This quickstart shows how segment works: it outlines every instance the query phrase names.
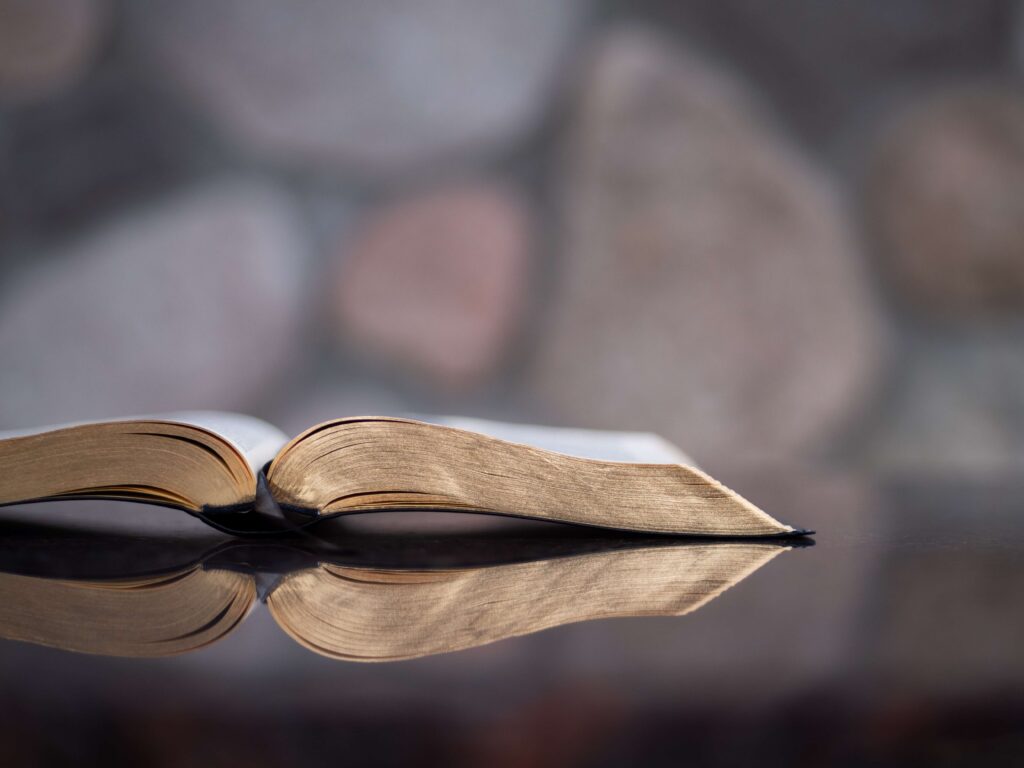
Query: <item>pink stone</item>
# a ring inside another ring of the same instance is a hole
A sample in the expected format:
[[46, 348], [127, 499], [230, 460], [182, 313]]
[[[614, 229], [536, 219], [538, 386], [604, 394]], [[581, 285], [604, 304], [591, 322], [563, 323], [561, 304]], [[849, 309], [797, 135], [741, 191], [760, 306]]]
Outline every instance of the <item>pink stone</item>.
[[479, 382], [485, 375], [494, 371], [517, 329], [524, 307], [531, 241], [529, 216], [522, 202], [509, 190], [481, 184], [465, 184], [422, 194], [387, 207], [370, 218], [347, 246], [338, 276], [335, 312], [344, 335], [356, 349], [421, 374], [443, 387], [462, 388]]

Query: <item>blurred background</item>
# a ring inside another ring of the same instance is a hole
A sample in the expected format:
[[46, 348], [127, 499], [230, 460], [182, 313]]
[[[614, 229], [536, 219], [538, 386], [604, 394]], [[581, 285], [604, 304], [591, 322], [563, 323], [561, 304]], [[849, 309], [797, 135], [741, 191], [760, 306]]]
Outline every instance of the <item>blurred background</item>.
[[[817, 546], [786, 555], [691, 618], [590, 622], [449, 656], [374, 668], [325, 662], [291, 642], [261, 608], [224, 644], [169, 662], [96, 659], [8, 643], [0, 654], [0, 763], [237, 764], [240, 747], [249, 765], [290, 764], [318, 749], [316, 765], [376, 752], [379, 764], [406, 765], [411, 754], [467, 765], [626, 765], [647, 753], [734, 764], [857, 764], [856, 755], [900, 754], [901, 745], [929, 742], [934, 765], [963, 743], [973, 765], [1024, 753], [1019, 488], [990, 480], [1024, 469], [1024, 0], [517, 0], [132, 0], [0, 0], [0, 429], [178, 409], [230, 409], [258, 415], [294, 434], [325, 418], [370, 413], [455, 413], [517, 421], [660, 431], [713, 471], [753, 470], [750, 498], [787, 520], [820, 528]], [[859, 471], [961, 478], [935, 487], [850, 483]], [[767, 463], [812, 465], [804, 474], [764, 473]]]
[[567, 425], [658, 430], [704, 461], [813, 461], [872, 469], [990, 473], [1024, 467], [1024, 5], [1010, 0], [835, 0], [627, 2], [575, 0], [278, 3], [267, 0], [0, 0], [0, 429], [186, 408], [232, 409], [259, 415], [294, 433], [325, 418], [363, 413], [446, 412]]

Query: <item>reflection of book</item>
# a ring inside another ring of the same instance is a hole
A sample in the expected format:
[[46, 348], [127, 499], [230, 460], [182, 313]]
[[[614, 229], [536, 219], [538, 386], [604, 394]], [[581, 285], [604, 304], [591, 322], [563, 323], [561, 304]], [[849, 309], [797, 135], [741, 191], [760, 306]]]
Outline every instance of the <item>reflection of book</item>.
[[770, 544], [719, 542], [590, 554], [560, 559], [483, 568], [431, 572], [356, 568], [328, 565], [288, 575], [268, 597], [267, 604], [277, 623], [295, 639], [315, 652], [334, 658], [357, 661], [399, 660], [459, 650], [570, 623], [619, 616], [679, 616], [696, 610], [776, 557], [785, 547]]
[[[521, 549], [530, 559], [523, 561], [506, 547], [504, 557], [515, 561], [436, 569], [373, 564], [366, 552], [342, 556], [275, 544], [221, 543], [193, 561], [160, 574], [98, 579], [54, 578], [41, 575], [38, 565], [0, 574], [0, 637], [77, 651], [114, 656], [164, 656], [196, 650], [228, 635], [244, 619], [260, 592], [276, 622], [299, 643], [328, 657], [357, 661], [388, 661], [456, 651], [565, 624], [601, 618], [656, 615], [677, 616], [696, 610], [748, 576], [789, 547], [779, 542], [681, 542], [664, 539], [571, 537], [561, 541], [523, 540]], [[66, 551], [50, 559], [67, 573]], [[19, 566], [17, 552], [14, 563], [0, 563], [5, 569]]]
[[160, 576], [112, 581], [68, 581], [0, 573], [0, 636], [75, 651], [114, 656], [163, 656], [195, 650], [225, 636], [245, 617], [252, 606], [256, 593], [253, 577], [241, 573], [196, 567]]
[[0, 440], [0, 505], [46, 499], [99, 498], [141, 501], [182, 508], [213, 524], [233, 530], [274, 519], [262, 513], [281, 511], [295, 520], [310, 521], [338, 515], [376, 511], [437, 509], [491, 513], [647, 532], [747, 536], [793, 535], [800, 532], [775, 520], [698, 469], [669, 444], [653, 435], [526, 427], [471, 420], [456, 421], [465, 429], [406, 419], [375, 417], [343, 419], [321, 424], [288, 441], [278, 430], [253, 418], [229, 414], [200, 413], [85, 424], [3, 436]]

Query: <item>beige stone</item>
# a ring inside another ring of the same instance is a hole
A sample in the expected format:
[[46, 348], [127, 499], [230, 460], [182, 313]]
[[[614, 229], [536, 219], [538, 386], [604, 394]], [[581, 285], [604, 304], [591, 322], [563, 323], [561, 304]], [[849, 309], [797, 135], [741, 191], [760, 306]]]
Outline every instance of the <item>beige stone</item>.
[[649, 33], [630, 29], [613, 32], [594, 52], [566, 138], [567, 161], [562, 202], [561, 284], [553, 299], [551, 332], [535, 362], [535, 396], [554, 418], [583, 425], [653, 429], [670, 437], [699, 459], [723, 454], [782, 455], [805, 452], [828, 438], [857, 404], [870, 384], [879, 341], [873, 311], [843, 208], [828, 180], [775, 132], [737, 81], [691, 54], [672, 48]]

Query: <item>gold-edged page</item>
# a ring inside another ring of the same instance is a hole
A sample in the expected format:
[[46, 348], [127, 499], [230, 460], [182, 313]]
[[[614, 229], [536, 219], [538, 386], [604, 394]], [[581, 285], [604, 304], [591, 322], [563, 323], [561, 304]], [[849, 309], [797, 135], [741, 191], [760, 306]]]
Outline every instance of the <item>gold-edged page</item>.
[[596, 430], [511, 423], [467, 417], [444, 415], [411, 415], [408, 417], [421, 421], [470, 431], [507, 441], [580, 458], [633, 463], [656, 464], [660, 463], [696, 466], [692, 459], [677, 447], [657, 434], [645, 432]]
[[280, 429], [258, 418], [238, 413], [214, 411], [182, 411], [175, 412], [72, 422], [15, 430], [0, 430], [0, 441], [13, 438], [34, 436], [76, 427], [128, 422], [168, 422], [198, 427], [216, 435], [232, 445], [246, 460], [255, 473], [275, 457], [279, 450], [288, 442], [288, 438]]
[[150, 502], [194, 510], [251, 503], [256, 492], [256, 474], [286, 441], [281, 431], [253, 417], [219, 412], [178, 412], [172, 413], [73, 423], [0, 433], [0, 504], [63, 498], [97, 498]]
[[267, 472], [268, 487], [278, 503], [326, 516], [379, 511], [430, 510], [477, 512], [651, 533], [723, 536], [768, 536], [793, 534], [797, 530], [776, 520], [696, 467], [675, 463], [644, 463], [580, 458], [453, 427], [394, 417], [355, 417], [318, 424], [297, 437], [282, 450]]

